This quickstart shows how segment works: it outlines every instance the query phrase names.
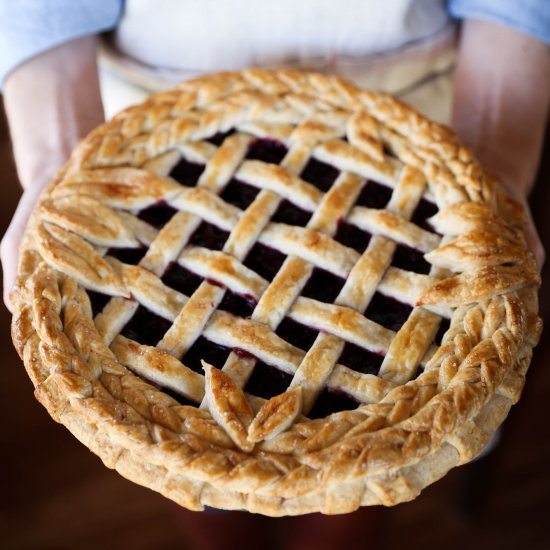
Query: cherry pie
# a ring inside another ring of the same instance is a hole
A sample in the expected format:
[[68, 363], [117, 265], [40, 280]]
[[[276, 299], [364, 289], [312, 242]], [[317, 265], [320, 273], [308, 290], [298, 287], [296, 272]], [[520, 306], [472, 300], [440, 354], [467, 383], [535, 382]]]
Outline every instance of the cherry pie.
[[359, 89], [339, 78], [288, 71], [250, 70], [210, 75], [150, 97], [144, 104], [128, 109], [89, 134], [45, 192], [27, 227], [14, 291], [13, 340], [33, 382], [39, 402], [111, 468], [195, 511], [208, 506], [274, 515], [348, 512], [364, 505], [391, 505], [416, 497], [423, 488], [478, 453], [518, 399], [541, 325], [537, 312], [538, 271], [522, 234], [523, 213], [447, 129], [430, 121], [392, 97]]

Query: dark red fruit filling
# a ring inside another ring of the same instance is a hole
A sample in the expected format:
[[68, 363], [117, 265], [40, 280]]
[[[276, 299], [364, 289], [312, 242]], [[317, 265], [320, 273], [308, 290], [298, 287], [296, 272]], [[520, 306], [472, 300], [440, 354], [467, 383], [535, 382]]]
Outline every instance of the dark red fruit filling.
[[126, 264], [133, 265], [137, 265], [145, 255], [148, 250], [144, 247], [137, 248], [109, 248], [106, 254], [111, 256]]
[[111, 297], [107, 295], [97, 292], [90, 290], [87, 291], [90, 300], [92, 309], [92, 313], [94, 317], [101, 312], [105, 306], [109, 301]]
[[163, 226], [167, 224], [170, 220], [178, 211], [164, 202], [158, 202], [140, 211], [137, 217], [156, 228], [160, 230]]
[[433, 216], [438, 212], [438, 208], [435, 204], [424, 199], [421, 199], [418, 205], [413, 214], [411, 221], [417, 225], [430, 232], [434, 232], [434, 230], [427, 220], [429, 218]]
[[210, 137], [204, 140], [217, 146], [221, 146], [226, 138], [235, 133], [235, 129], [232, 129], [226, 132], [219, 132]]
[[[259, 193], [259, 189], [243, 182], [233, 179], [224, 189], [220, 196], [224, 201], [234, 205], [243, 210], [245, 210], [252, 203]], [[290, 225], [305, 226], [311, 217], [311, 213], [304, 210], [294, 205], [286, 199], [284, 199], [272, 217], [272, 222], [285, 223]]]
[[202, 222], [189, 239], [189, 244], [192, 245], [204, 247], [213, 250], [221, 250], [227, 240], [229, 233], [226, 231], [214, 225], [207, 222]]
[[356, 202], [356, 205], [371, 208], [381, 209], [385, 208], [391, 198], [393, 191], [391, 188], [386, 185], [381, 184], [373, 180], [368, 180], [366, 184], [362, 189]]
[[245, 210], [254, 200], [259, 193], [259, 189], [255, 187], [235, 179], [232, 179], [222, 192], [220, 196], [226, 202], [234, 205], [243, 210]]
[[229, 312], [239, 317], [246, 318], [250, 317], [257, 303], [252, 297], [247, 297], [236, 294], [227, 289], [224, 296], [219, 306], [219, 309]]
[[365, 317], [393, 331], [398, 331], [408, 318], [413, 308], [410, 306], [386, 296], [376, 291], [371, 301], [365, 312]]
[[203, 373], [201, 362], [203, 360], [212, 365], [218, 368], [222, 368], [230, 353], [231, 349], [224, 346], [218, 345], [208, 340], [201, 335], [183, 356], [181, 359], [182, 363], [196, 372]]
[[162, 282], [166, 285], [190, 297], [200, 285], [203, 280], [203, 278], [184, 268], [176, 262], [172, 262], [168, 267], [162, 277]]
[[140, 305], [132, 317], [124, 327], [121, 332], [123, 336], [145, 345], [154, 346], [159, 342], [171, 326], [172, 322], [161, 317], [144, 307]]
[[436, 335], [434, 339], [435, 344], [440, 345], [441, 345], [442, 339], [445, 333], [446, 333], [450, 326], [450, 319], [443, 318], [441, 321], [439, 328]]
[[427, 274], [430, 272], [431, 266], [424, 258], [424, 253], [418, 250], [409, 247], [405, 245], [398, 245], [394, 254], [392, 262], [392, 266], [400, 268], [404, 270], [421, 274]]
[[318, 418], [324, 418], [332, 413], [347, 410], [352, 410], [358, 407], [360, 404], [344, 392], [338, 392], [324, 389], [318, 397], [313, 407], [308, 416], [313, 419]]
[[292, 203], [285, 199], [280, 204], [272, 218], [272, 222], [283, 223], [290, 225], [305, 227], [311, 218], [311, 213], [304, 210], [292, 204]]
[[355, 371], [363, 373], [377, 375], [382, 363], [384, 356], [367, 350], [349, 342], [346, 343], [343, 351], [338, 360], [339, 363]]
[[[186, 269], [177, 263], [173, 262], [164, 273], [162, 280], [166, 285], [190, 297], [198, 288], [204, 279], [200, 276]], [[247, 318], [252, 314], [257, 302], [253, 297], [239, 295], [234, 293], [227, 289], [223, 298], [218, 308], [240, 317]], [[213, 285], [222, 286], [218, 282], [208, 279]]]
[[250, 145], [246, 158], [250, 160], [260, 160], [267, 163], [280, 164], [284, 158], [288, 150], [284, 144], [276, 140], [264, 139], [260, 139], [253, 141]]
[[333, 166], [317, 160], [313, 158], [311, 158], [300, 175], [301, 179], [312, 184], [324, 192], [328, 191], [338, 176], [340, 172]]
[[371, 238], [371, 234], [360, 229], [354, 225], [342, 220], [338, 224], [337, 231], [334, 239], [344, 245], [355, 249], [358, 253], [363, 253], [367, 247]]
[[302, 292], [303, 296], [317, 300], [322, 302], [333, 303], [341, 290], [345, 283], [345, 280], [327, 271], [320, 268], [314, 268], [313, 272], [306, 284]]
[[170, 172], [169, 176], [181, 184], [190, 187], [192, 187], [196, 185], [201, 175], [205, 168], [205, 165], [191, 162], [182, 157]]
[[281, 321], [275, 333], [289, 343], [305, 351], [307, 351], [313, 344], [318, 334], [319, 331], [296, 322], [287, 317], [286, 317]]
[[292, 380], [292, 376], [276, 368], [259, 361], [258, 361], [249, 380], [245, 386], [245, 391], [253, 395], [267, 399], [285, 392], [288, 388]]
[[397, 158], [397, 157], [387, 144], [383, 144], [383, 150], [385, 155], [392, 158]]
[[250, 251], [243, 262], [245, 266], [251, 269], [270, 282], [278, 272], [284, 261], [286, 256], [272, 248], [259, 243], [256, 243]]
[[[120, 333], [144, 345], [156, 345], [172, 323], [142, 306], [137, 311]], [[293, 377], [259, 360], [244, 390], [254, 395], [268, 399], [287, 390]], [[394, 331], [400, 330], [413, 308], [376, 292], [365, 313], [368, 318]], [[201, 358], [221, 369], [231, 351], [228, 347], [217, 345], [201, 336], [182, 357], [183, 364], [202, 374]], [[332, 304], [345, 283], [343, 279], [319, 268], [315, 268], [301, 295]], [[256, 242], [244, 261], [245, 265], [271, 282], [287, 256], [269, 247]], [[347, 342], [337, 362], [361, 373], [377, 374], [384, 357]], [[324, 417], [334, 412], [356, 408], [359, 404], [346, 393], [324, 389], [318, 398], [309, 416], [313, 418]], [[276, 331], [281, 338], [306, 352], [311, 348], [319, 332], [285, 317]], [[173, 262], [169, 265], [162, 278], [165, 284], [190, 297], [204, 279]], [[324, 192], [328, 191], [340, 173], [335, 167], [311, 158], [300, 176]], [[258, 139], [251, 144], [246, 158], [279, 164], [287, 153], [287, 148], [277, 140]], [[244, 210], [253, 202], [259, 192], [257, 188], [233, 178], [220, 194], [223, 200]], [[221, 250], [229, 235], [221, 228], [203, 221], [190, 238], [189, 245], [204, 246], [213, 250]], [[372, 208], [385, 208], [391, 197], [392, 189], [385, 185], [369, 180], [361, 192], [355, 204]], [[342, 220], [338, 225], [335, 240], [362, 253], [368, 245], [371, 235]], [[392, 265], [420, 273], [429, 273], [430, 265], [424, 260], [421, 252], [399, 244]], [[306, 226], [312, 214], [283, 199], [271, 221], [298, 226]], [[219, 308], [242, 318], [250, 317], [256, 305], [254, 298], [237, 295], [227, 289]], [[159, 230], [178, 212], [162, 201], [141, 211], [137, 216]], [[171, 177], [186, 186], [195, 186], [205, 166], [181, 159], [170, 173]], [[128, 264], [137, 264], [146, 253], [146, 248], [110, 248], [109, 254]], [[437, 207], [428, 201], [421, 200], [413, 215], [413, 222], [426, 229], [434, 231], [425, 220], [437, 212]], [[110, 297], [93, 291], [88, 291], [94, 316], [103, 310]], [[231, 132], [215, 134], [206, 141], [219, 146]], [[443, 320], [434, 341], [439, 345], [444, 332], [449, 328], [449, 320]], [[185, 398], [166, 388], [160, 388], [183, 404], [191, 404]], [[235, 349], [236, 353], [252, 358], [247, 352]]]

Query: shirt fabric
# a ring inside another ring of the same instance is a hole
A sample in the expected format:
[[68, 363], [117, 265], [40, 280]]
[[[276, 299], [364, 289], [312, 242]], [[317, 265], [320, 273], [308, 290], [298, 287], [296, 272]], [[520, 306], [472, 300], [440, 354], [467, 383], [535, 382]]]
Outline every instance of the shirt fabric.
[[124, 4], [121, 0], [0, 0], [0, 86], [2, 86], [9, 73], [19, 65], [42, 52], [77, 38], [113, 29], [119, 22], [122, 16]]
[[[225, 68], [235, 68], [253, 64], [280, 63], [281, 59], [275, 55], [282, 44], [289, 42], [299, 56], [324, 55], [330, 51], [356, 56], [386, 49], [395, 49], [407, 41], [412, 41], [436, 31], [444, 24], [438, 12], [428, 17], [426, 10], [417, 7], [428, 4], [436, 11], [436, 2], [405, 0], [385, 0], [383, 6], [393, 6], [393, 14], [402, 21], [388, 21], [376, 15], [382, 4], [378, 1], [365, 11], [366, 0], [342, 0], [338, 2], [315, 0], [293, 0], [286, 11], [273, 7], [285, 2], [264, 4], [258, 1], [235, 0], [211, 5], [209, 10], [204, 0], [156, 0], [157, 11], [168, 18], [177, 4], [179, 13], [186, 10], [194, 11], [193, 27], [180, 18], [179, 26], [187, 24], [184, 35], [191, 37], [188, 44], [195, 61], [187, 68], [202, 72], [213, 70], [221, 65]], [[118, 40], [123, 50], [132, 29], [125, 23], [125, 4], [123, 0], [14, 0], [0, 0], [0, 86], [13, 69], [30, 58], [53, 47], [83, 36], [111, 30], [119, 26], [128, 33], [121, 32]], [[449, 12], [455, 18], [469, 17], [496, 21], [515, 28], [550, 44], [550, 1], [542, 0], [451, 0], [447, 3]], [[250, 21], [250, 10], [254, 10], [263, 22], [252, 51], [243, 52], [242, 45], [250, 42], [237, 40], [242, 32], [251, 30], [230, 22], [243, 18]], [[149, 58], [157, 51], [168, 56], [166, 67], [174, 63], [174, 52], [148, 48], [140, 50], [133, 39], [136, 56], [145, 62], [158, 61], [157, 57]], [[210, 50], [204, 39], [215, 35], [215, 28], [230, 30], [216, 50]], [[295, 20], [300, 19], [302, 27], [292, 33], [285, 33], [285, 13], [292, 13]], [[127, 0], [126, 7], [129, 14], [133, 14], [148, 2]], [[319, 8], [324, 3], [329, 19], [322, 20], [318, 18]], [[364, 28], [370, 28], [372, 36], [361, 33], [361, 17], [365, 17]], [[295, 14], [301, 10], [300, 5], [307, 7], [298, 19]], [[346, 32], [346, 25], [352, 25], [355, 32]], [[233, 5], [231, 11], [226, 7], [221, 10], [221, 6]], [[330, 11], [329, 4], [339, 9]], [[400, 32], [402, 37], [400, 43], [397, 38]], [[233, 42], [242, 44], [239, 49]]]
[[[122, 21], [124, 10], [124, 0], [47, 0], [0, 0], [0, 86], [15, 67], [34, 56], [53, 47], [77, 38], [114, 29]], [[550, 1], [544, 0], [449, 0], [448, 5], [449, 13], [456, 18], [476, 18], [499, 22], [517, 29], [550, 44]], [[203, 3], [196, 0], [186, 0], [178, 4], [202, 10], [208, 16], [214, 15], [216, 11], [206, 10]], [[310, 25], [313, 30], [312, 36], [322, 39], [323, 31], [314, 17], [310, 17]], [[280, 25], [273, 25], [270, 40], [278, 33], [279, 40], [284, 40], [288, 37]], [[340, 33], [338, 45], [345, 49], [353, 46], [354, 42], [347, 42], [347, 35]], [[403, 15], [410, 18], [412, 13], [420, 13], [414, 10], [400, 9]], [[344, 0], [336, 3], [342, 13], [346, 12]], [[156, 3], [161, 12], [168, 3], [160, 0]], [[268, 3], [262, 9], [271, 9], [278, 3]], [[299, 10], [300, 0], [295, 0], [293, 10]], [[314, 46], [314, 42], [301, 46], [307, 49]], [[205, 30], [189, 28], [189, 32], [201, 32]], [[250, 5], [261, 6], [262, 2], [254, 1]], [[211, 68], [207, 67], [196, 67], [204, 71]], [[229, 40], [226, 47], [231, 49]], [[414, 0], [408, 0], [412, 6]], [[307, 12], [303, 16], [307, 21]], [[425, 2], [414, 2], [421, 5]]]
[[196, 74], [221, 70], [237, 70], [250, 66], [277, 66], [330, 59], [335, 56], [351, 59], [391, 51], [431, 37], [445, 27], [449, 19], [443, 0], [384, 0], [312, 0], [279, 0], [272, 2], [253, 0], [165, 0], [127, 0], [124, 16], [114, 36], [114, 43], [119, 51], [151, 67], [159, 67]]

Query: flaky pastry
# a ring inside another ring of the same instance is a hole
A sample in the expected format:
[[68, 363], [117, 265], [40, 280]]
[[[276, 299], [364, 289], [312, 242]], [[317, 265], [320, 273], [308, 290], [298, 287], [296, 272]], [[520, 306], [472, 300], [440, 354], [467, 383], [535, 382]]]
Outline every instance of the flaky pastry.
[[209, 506], [280, 516], [313, 512], [346, 513], [365, 505], [391, 505], [411, 499], [453, 467], [475, 458], [518, 399], [541, 328], [537, 303], [538, 272], [522, 232], [523, 213], [448, 129], [428, 120], [393, 97], [360, 89], [338, 78], [318, 74], [254, 69], [238, 73], [219, 73], [181, 84], [117, 115], [83, 140], [42, 196], [25, 232], [13, 296], [13, 340], [45, 408], [112, 469], [194, 511]]

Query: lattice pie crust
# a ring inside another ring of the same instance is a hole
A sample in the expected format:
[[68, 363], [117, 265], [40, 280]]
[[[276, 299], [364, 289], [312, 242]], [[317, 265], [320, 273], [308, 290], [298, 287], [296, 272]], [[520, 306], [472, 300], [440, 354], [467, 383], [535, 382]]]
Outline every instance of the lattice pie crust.
[[150, 97], [144, 104], [128, 109], [89, 134], [45, 192], [26, 229], [14, 296], [13, 340], [36, 388], [36, 396], [50, 413], [113, 469], [195, 511], [210, 506], [274, 515], [348, 512], [366, 504], [392, 505], [416, 497], [424, 487], [477, 454], [517, 400], [542, 325], [537, 315], [538, 272], [522, 233], [523, 212], [460, 144], [451, 131], [430, 121], [390, 96], [362, 90], [337, 78], [299, 72], [250, 70], [206, 76]]

